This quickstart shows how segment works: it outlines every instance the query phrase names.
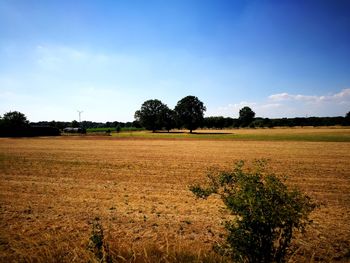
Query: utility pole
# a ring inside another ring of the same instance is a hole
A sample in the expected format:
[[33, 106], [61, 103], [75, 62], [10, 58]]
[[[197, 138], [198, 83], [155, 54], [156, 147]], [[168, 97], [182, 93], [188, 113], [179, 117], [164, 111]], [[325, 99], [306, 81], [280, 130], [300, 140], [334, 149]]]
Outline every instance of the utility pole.
[[81, 124], [81, 113], [83, 113], [83, 111], [81, 111], [77, 110], [77, 111], [79, 114], [79, 124]]

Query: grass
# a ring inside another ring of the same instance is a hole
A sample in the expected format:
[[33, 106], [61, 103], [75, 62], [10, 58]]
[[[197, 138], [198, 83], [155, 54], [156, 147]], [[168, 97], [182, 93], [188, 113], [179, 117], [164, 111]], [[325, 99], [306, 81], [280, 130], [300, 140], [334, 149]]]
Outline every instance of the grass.
[[[242, 159], [249, 161], [262, 158], [270, 159], [271, 168], [276, 174], [287, 174], [289, 184], [297, 186], [323, 205], [312, 216], [314, 223], [305, 236], [299, 235], [292, 245], [297, 249], [290, 262], [333, 261], [347, 262], [349, 258], [350, 236], [350, 142], [328, 142], [256, 140], [173, 139], [158, 139], [164, 134], [156, 134], [154, 139], [140, 136], [143, 140], [134, 140], [135, 133], [121, 140], [113, 137], [66, 136], [51, 138], [32, 138], [0, 139], [0, 261], [53, 262], [55, 257], [60, 262], [93, 262], [93, 254], [87, 249], [92, 227], [91, 223], [94, 218], [99, 217], [104, 228], [104, 234], [113, 255], [124, 257], [127, 261], [142, 262], [181, 262], [183, 258], [193, 262], [216, 262], [221, 260], [210, 253], [212, 245], [219, 241], [224, 230], [221, 224], [226, 217], [219, 199], [212, 197], [207, 201], [196, 200], [187, 187], [191, 184], [202, 181], [207, 170], [212, 167], [229, 168], [236, 161]], [[347, 129], [279, 129], [272, 129], [275, 134], [289, 132], [297, 136], [303, 134], [324, 133], [347, 134]], [[265, 130], [237, 130], [248, 137], [253, 132], [260, 132], [264, 135]], [[183, 137], [193, 135], [178, 134]]]
[[332, 142], [350, 142], [350, 128], [298, 128], [275, 128], [273, 129], [244, 129], [222, 130], [198, 130], [191, 134], [187, 131], [183, 131], [159, 132], [153, 133], [149, 131], [128, 132], [116, 133], [112, 133], [112, 136], [120, 138], [137, 138], [160, 139], [192, 139], [227, 140], [239, 140], [262, 141], [289, 141]]
[[[116, 127], [112, 127], [110, 128], [88, 128], [87, 131], [88, 133], [105, 132], [109, 131], [114, 132], [116, 131]], [[127, 127], [123, 127], [119, 130], [122, 132], [135, 131], [140, 131], [144, 130], [143, 128]]]

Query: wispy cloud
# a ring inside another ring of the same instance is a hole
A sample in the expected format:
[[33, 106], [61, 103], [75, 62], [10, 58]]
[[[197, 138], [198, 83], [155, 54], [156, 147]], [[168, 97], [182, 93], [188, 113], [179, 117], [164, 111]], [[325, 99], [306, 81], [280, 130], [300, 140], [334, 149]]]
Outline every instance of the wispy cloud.
[[242, 107], [247, 106], [251, 107], [255, 111], [257, 116], [262, 117], [288, 117], [311, 116], [344, 116], [350, 109], [350, 89], [344, 89], [339, 92], [332, 94], [318, 96], [314, 95], [293, 94], [285, 93], [272, 94], [260, 102], [250, 102], [244, 101], [234, 104], [227, 105], [208, 112], [207, 116], [214, 115], [220, 115], [234, 117], [238, 117], [239, 111]]
[[285, 93], [281, 93], [270, 95], [268, 98], [272, 101], [285, 101], [289, 100], [290, 101], [295, 101], [316, 102], [321, 102], [326, 101], [330, 102], [349, 101], [350, 99], [350, 89], [343, 89], [343, 90], [337, 93], [330, 95], [315, 96], [303, 95], [299, 94], [297, 95]]

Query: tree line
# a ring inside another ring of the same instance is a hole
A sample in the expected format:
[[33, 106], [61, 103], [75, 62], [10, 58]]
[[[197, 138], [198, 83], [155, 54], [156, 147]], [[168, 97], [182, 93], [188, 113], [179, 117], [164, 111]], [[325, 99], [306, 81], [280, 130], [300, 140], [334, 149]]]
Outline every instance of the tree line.
[[132, 128], [143, 128], [154, 132], [160, 130], [165, 130], [169, 131], [174, 128], [181, 129], [189, 129], [191, 134], [195, 129], [200, 128], [217, 129], [246, 127], [253, 128], [262, 128], [306, 126], [333, 126], [337, 125], [350, 126], [350, 110], [345, 116], [329, 117], [316, 117], [276, 118], [272, 119], [268, 118], [255, 117], [255, 112], [249, 107], [243, 107], [239, 112], [239, 117], [235, 118], [219, 116], [203, 117], [206, 110], [204, 103], [194, 96], [187, 96], [178, 101], [174, 109], [170, 109], [167, 105], [157, 99], [151, 99], [146, 101], [142, 104], [140, 109], [135, 112], [135, 120], [132, 122], [101, 122], [83, 121], [80, 123], [75, 120], [71, 122], [53, 121], [29, 122], [24, 114], [18, 111], [8, 112], [0, 117], [0, 137], [21, 136], [54, 136], [59, 135], [62, 130], [68, 127], [85, 129], [94, 128], [109, 128], [117, 130]]
[[116, 121], [112, 122], [101, 122], [83, 121], [79, 123], [78, 121], [74, 120], [70, 122], [60, 121], [48, 121], [30, 122], [24, 114], [20, 112], [16, 111], [11, 111], [6, 113], [2, 116], [0, 116], [0, 137], [17, 137], [48, 136], [57, 136], [66, 128], [79, 128], [81, 132], [78, 133], [86, 133], [86, 129], [101, 128], [109, 128], [118, 130], [127, 129], [142, 128], [138, 122], [120, 122]]
[[0, 117], [0, 137], [21, 137], [44, 136], [56, 136], [60, 135], [60, 130], [54, 127], [46, 126], [39, 126], [31, 125], [24, 114], [20, 112], [16, 111], [4, 113], [4, 116]]
[[141, 128], [141, 126], [137, 121], [129, 122], [121, 122], [117, 121], [109, 122], [103, 122], [83, 121], [79, 122], [75, 120], [74, 120], [70, 122], [62, 121], [47, 121], [31, 122], [30, 124], [33, 126], [38, 126], [42, 127], [46, 126], [58, 128], [59, 130], [63, 130], [63, 129], [68, 127], [75, 128], [91, 129], [98, 128], [109, 128], [114, 129], [118, 127], [123, 128]]
[[210, 129], [213, 128], [217, 129], [246, 127], [253, 128], [262, 128], [285, 127], [298, 127], [311, 126], [315, 127], [324, 126], [338, 126], [336, 125], [345, 126], [350, 126], [350, 119], [349, 114], [346, 115], [349, 117], [336, 116], [338, 117], [307, 117], [285, 118], [273, 118], [275, 119], [257, 117], [251, 122], [247, 125], [243, 125], [238, 118], [224, 117], [220, 116], [216, 117], [205, 117], [201, 128], [206, 128]]
[[203, 103], [196, 96], [187, 96], [179, 101], [173, 110], [159, 100], [155, 99], [147, 100], [142, 104], [140, 110], [135, 111], [135, 118], [136, 122], [146, 129], [154, 132], [158, 130], [165, 130], [169, 131], [174, 128], [185, 128], [190, 130], [190, 133], [197, 128], [214, 128], [218, 129], [229, 128], [238, 128], [242, 127], [257, 128], [289, 127], [302, 126], [330, 126], [341, 125], [346, 126], [350, 125], [350, 112], [347, 113], [345, 117], [340, 116], [336, 117], [312, 117], [280, 118], [271, 119], [267, 118], [255, 117], [255, 113], [250, 107], [246, 106], [239, 110], [239, 117], [235, 118], [219, 116], [203, 117], [206, 108]]

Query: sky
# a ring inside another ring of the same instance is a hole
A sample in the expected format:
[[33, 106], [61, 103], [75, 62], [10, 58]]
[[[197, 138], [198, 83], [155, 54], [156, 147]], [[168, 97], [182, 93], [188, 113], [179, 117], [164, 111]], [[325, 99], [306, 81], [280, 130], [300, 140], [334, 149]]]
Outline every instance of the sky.
[[206, 116], [238, 117], [240, 107], [249, 106], [260, 117], [278, 118], [282, 117], [343, 116], [350, 111], [350, 1], [346, 0], [283, 0], [275, 1], [255, 0], [97, 0], [93, 1], [49, 0], [0, 0], [0, 115], [16, 110], [25, 114], [30, 121], [67, 121], [78, 120], [78, 110], [82, 110], [81, 120], [98, 121], [133, 121], [135, 113], [147, 99], [158, 99], [173, 109], [179, 100], [188, 95], [197, 96], [207, 107]]

